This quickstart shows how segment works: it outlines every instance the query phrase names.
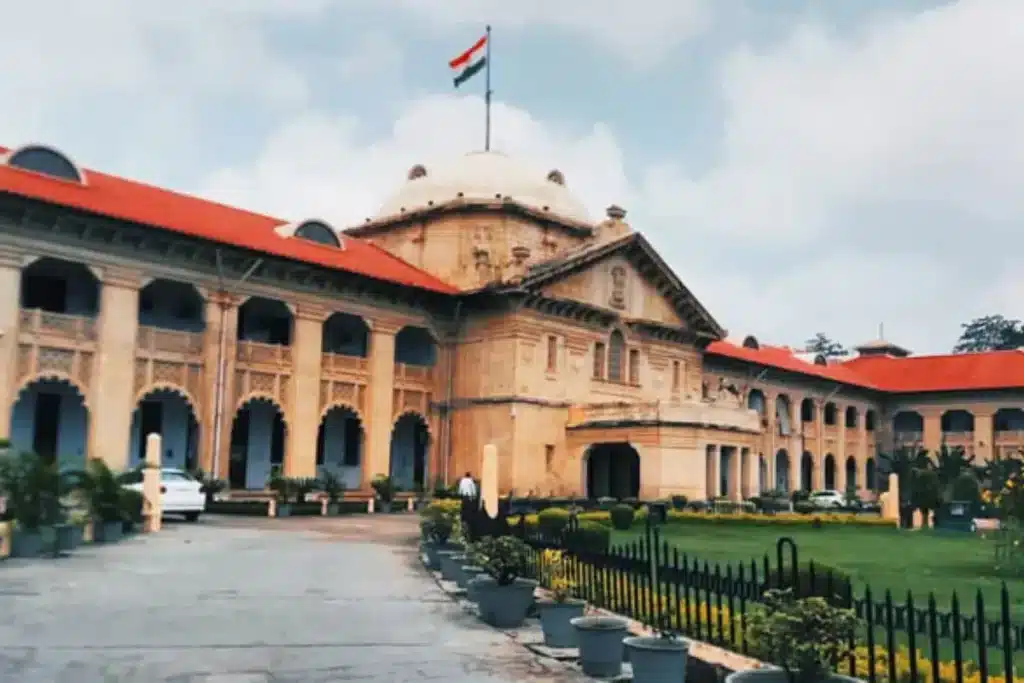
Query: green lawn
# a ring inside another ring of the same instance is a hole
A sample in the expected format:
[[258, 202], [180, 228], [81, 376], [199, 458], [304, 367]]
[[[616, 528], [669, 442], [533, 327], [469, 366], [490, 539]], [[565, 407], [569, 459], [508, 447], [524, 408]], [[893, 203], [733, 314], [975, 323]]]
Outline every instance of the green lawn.
[[[948, 612], [953, 591], [958, 593], [962, 612], [973, 610], [976, 591], [982, 589], [988, 619], [998, 619], [1002, 578], [994, 574], [994, 550], [991, 541], [967, 534], [938, 534], [928, 531], [906, 531], [862, 527], [792, 528], [692, 524], [663, 526], [662, 539], [692, 557], [719, 563], [758, 560], [768, 553], [775, 567], [776, 543], [780, 536], [790, 536], [796, 543], [801, 565], [811, 560], [828, 564], [847, 572], [855, 582], [857, 597], [862, 597], [863, 585], [870, 585], [875, 601], [881, 602], [887, 589], [892, 591], [894, 601], [904, 601], [908, 590], [912, 590], [917, 607], [927, 607], [928, 592], [935, 592], [938, 609]], [[1007, 580], [1014, 623], [1024, 623], [1024, 580]], [[635, 540], [640, 532], [614, 532], [613, 545]]]

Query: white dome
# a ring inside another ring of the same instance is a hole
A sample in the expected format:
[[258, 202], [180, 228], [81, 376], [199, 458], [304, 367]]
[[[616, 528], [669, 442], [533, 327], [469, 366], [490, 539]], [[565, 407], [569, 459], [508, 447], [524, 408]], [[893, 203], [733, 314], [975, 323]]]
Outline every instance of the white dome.
[[590, 223], [590, 218], [585, 208], [568, 190], [561, 172], [554, 170], [547, 173], [530, 168], [499, 152], [473, 152], [435, 167], [413, 166], [404, 185], [381, 208], [377, 217], [384, 218], [420, 210], [457, 200], [491, 202], [507, 198], [540, 211], [577, 222]]

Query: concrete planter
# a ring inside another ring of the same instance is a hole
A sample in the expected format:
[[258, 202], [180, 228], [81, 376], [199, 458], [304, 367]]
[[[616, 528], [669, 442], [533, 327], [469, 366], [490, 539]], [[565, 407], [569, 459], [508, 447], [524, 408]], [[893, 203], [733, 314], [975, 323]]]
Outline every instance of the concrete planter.
[[576, 632], [571, 622], [575, 618], [583, 616], [586, 604], [584, 600], [575, 600], [571, 599], [563, 602], [549, 601], [538, 602], [537, 606], [544, 639], [544, 644], [549, 647], [558, 648], [572, 648], [577, 647]]
[[427, 564], [428, 568], [434, 571], [439, 571], [441, 568], [441, 563], [440, 553], [446, 551], [456, 551], [460, 549], [450, 543], [440, 544], [430, 541], [426, 541], [423, 546], [424, 552], [427, 558]]
[[290, 517], [291, 515], [291, 504], [287, 503], [277, 503], [275, 511], [275, 517], [279, 518]]
[[585, 675], [600, 678], [614, 678], [621, 675], [624, 650], [624, 639], [626, 635], [628, 623], [623, 618], [604, 616], [585, 616], [572, 619], [571, 624], [576, 630], [581, 669]]
[[94, 523], [93, 533], [95, 543], [115, 543], [122, 539], [124, 530], [122, 521], [102, 522], [98, 521]]
[[33, 558], [42, 555], [44, 545], [42, 531], [38, 529], [30, 531], [15, 529], [11, 537], [11, 557], [20, 558]]
[[454, 570], [454, 565], [451, 558], [456, 555], [462, 554], [461, 550], [455, 549], [444, 549], [437, 552], [439, 563], [439, 569], [444, 580], [451, 581], [455, 580]]
[[634, 683], [683, 683], [685, 677], [689, 645], [687, 641], [675, 638], [643, 637], [626, 637], [624, 643], [632, 667]]
[[[783, 668], [772, 668], [756, 669], [738, 672], [728, 675], [725, 679], [725, 683], [789, 683], [789, 675]], [[860, 679], [834, 674], [821, 680], [817, 683], [863, 683]]]
[[53, 526], [53, 550], [54, 554], [66, 553], [72, 551], [76, 546], [76, 541], [77, 537], [76, 533], [77, 527], [69, 524], [62, 524]]
[[327, 503], [325, 507], [325, 516], [338, 516], [340, 513], [340, 503]]
[[392, 511], [392, 505], [393, 505], [391, 501], [382, 501], [378, 499], [375, 505], [375, 512], [383, 514], [390, 514]]
[[474, 579], [472, 584], [476, 586], [476, 591], [481, 619], [486, 623], [494, 627], [504, 629], [516, 628], [522, 625], [534, 600], [534, 592], [538, 584], [533, 580], [520, 578], [507, 585], [500, 585], [492, 577], [484, 575]]
[[466, 579], [466, 599], [472, 602], [477, 602], [478, 600], [476, 593], [475, 581], [482, 576], [486, 576], [486, 572], [480, 567], [468, 565], [462, 567], [462, 572]]

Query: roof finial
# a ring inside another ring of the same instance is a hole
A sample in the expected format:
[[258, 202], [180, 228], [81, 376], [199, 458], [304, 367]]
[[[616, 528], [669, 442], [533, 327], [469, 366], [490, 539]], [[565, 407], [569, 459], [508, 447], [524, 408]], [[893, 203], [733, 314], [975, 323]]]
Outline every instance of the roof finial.
[[884, 341], [884, 322], [880, 322], [879, 324], [878, 333], [878, 339], [882, 341]]

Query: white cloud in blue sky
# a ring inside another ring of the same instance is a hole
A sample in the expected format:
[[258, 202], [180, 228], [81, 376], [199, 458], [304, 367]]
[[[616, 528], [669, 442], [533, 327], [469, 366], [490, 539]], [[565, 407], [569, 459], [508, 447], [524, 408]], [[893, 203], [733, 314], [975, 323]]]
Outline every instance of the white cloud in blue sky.
[[446, 61], [474, 40], [487, 21], [494, 25], [495, 146], [544, 170], [557, 166], [596, 217], [613, 201], [627, 207], [632, 225], [653, 240], [674, 268], [732, 333], [797, 345], [820, 330], [850, 345], [868, 339], [884, 321], [887, 336], [920, 352], [949, 349], [963, 320], [991, 312], [1021, 318], [1024, 281], [1015, 256], [1024, 249], [1024, 93], [1024, 4], [1019, 0], [899, 1], [739, 0], [520, 0], [183, 0], [169, 5], [125, 0], [38, 0], [5, 8], [4, 63], [18, 66], [0, 73], [0, 144], [42, 141], [57, 145], [82, 164], [292, 218], [317, 215], [344, 225], [361, 222], [402, 181], [408, 168], [479, 148], [482, 140], [482, 81], [454, 94]]

